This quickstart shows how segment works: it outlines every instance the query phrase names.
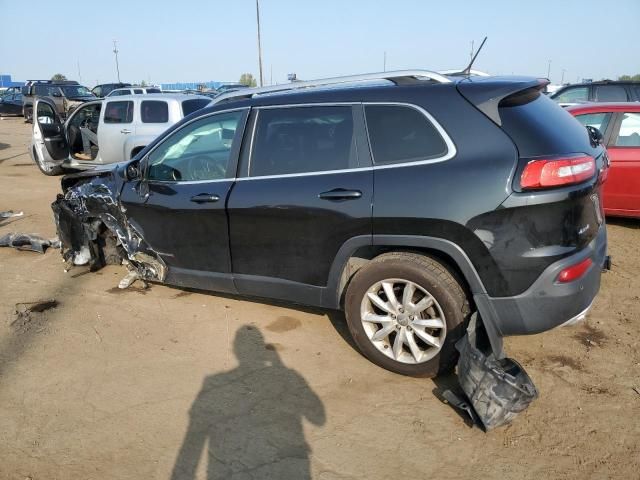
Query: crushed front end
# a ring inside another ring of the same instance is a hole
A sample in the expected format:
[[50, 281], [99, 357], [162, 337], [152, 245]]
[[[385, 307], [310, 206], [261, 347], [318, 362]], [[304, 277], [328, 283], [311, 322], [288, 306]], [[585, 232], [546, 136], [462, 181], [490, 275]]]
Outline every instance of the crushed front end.
[[63, 194], [58, 194], [52, 205], [58, 236], [61, 242], [61, 250], [64, 260], [70, 265], [89, 265], [92, 270], [96, 270], [107, 264], [125, 264], [131, 272], [135, 272], [135, 278], [163, 283], [167, 272], [167, 266], [157, 253], [153, 251], [145, 241], [142, 234], [130, 224], [119, 202], [119, 195], [123, 182], [123, 176], [116, 164], [102, 169], [65, 176], [62, 181]]

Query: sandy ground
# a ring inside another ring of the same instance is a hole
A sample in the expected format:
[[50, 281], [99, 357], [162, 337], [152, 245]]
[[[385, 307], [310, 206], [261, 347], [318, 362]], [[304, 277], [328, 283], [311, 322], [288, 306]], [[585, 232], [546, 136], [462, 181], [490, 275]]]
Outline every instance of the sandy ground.
[[[157, 286], [120, 291], [115, 287], [124, 273], [123, 267], [109, 267], [93, 274], [79, 267], [66, 274], [57, 249], [41, 254], [0, 248], [0, 479], [131, 479], [248, 478], [344, 479], [351, 478], [511, 478], [532, 479], [637, 478], [640, 467], [640, 251], [640, 221], [610, 220], [609, 231], [613, 270], [603, 276], [602, 290], [586, 323], [533, 336], [507, 339], [507, 353], [524, 364], [540, 391], [540, 398], [510, 425], [486, 434], [465, 424], [458, 414], [433, 394], [452, 378], [433, 381], [400, 377], [372, 365], [351, 347], [341, 314]], [[0, 120], [0, 210], [23, 210], [26, 216], [1, 222], [0, 234], [16, 231], [55, 235], [50, 205], [59, 188], [59, 179], [42, 176], [25, 151], [31, 133], [20, 117]], [[15, 317], [16, 303], [55, 299], [57, 305], [23, 318]]]

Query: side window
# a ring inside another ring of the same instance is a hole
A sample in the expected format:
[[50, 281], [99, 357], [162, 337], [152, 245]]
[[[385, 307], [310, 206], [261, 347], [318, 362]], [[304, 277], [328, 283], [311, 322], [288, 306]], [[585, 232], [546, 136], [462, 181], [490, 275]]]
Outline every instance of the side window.
[[133, 118], [133, 101], [111, 101], [113, 102], [108, 102], [105, 108], [104, 123], [112, 124], [115, 123], [131, 123]]
[[577, 115], [576, 118], [582, 125], [587, 126], [591, 126], [599, 129], [602, 134], [604, 134], [611, 118], [612, 114], [604, 112], [602, 113], [593, 113]]
[[53, 93], [54, 89], [53, 87], [50, 87], [46, 85], [36, 85], [34, 89], [34, 92], [36, 96], [49, 96]]
[[634, 113], [626, 112], [622, 119], [619, 132], [615, 142], [615, 146], [630, 147], [640, 147], [640, 113]]
[[141, 119], [143, 123], [164, 123], [168, 122], [169, 116], [167, 102], [161, 101], [141, 101]]
[[102, 87], [94, 87], [92, 90], [92, 92], [95, 96], [100, 97], [102, 96]]
[[569, 103], [588, 102], [588, 87], [576, 87], [574, 88], [569, 88], [565, 90], [559, 94], [553, 97], [553, 100], [559, 103]]
[[624, 87], [620, 85], [597, 85], [595, 88], [595, 100], [598, 102], [627, 102], [627, 96], [626, 91]]
[[144, 93], [142, 89], [134, 89], [133, 92], [135, 94], [142, 94]]
[[243, 110], [213, 115], [191, 123], [167, 138], [149, 155], [148, 179], [158, 181], [200, 181], [226, 179], [231, 150], [237, 129], [244, 114]]
[[36, 119], [37, 117], [38, 124], [52, 124], [57, 122], [57, 118], [53, 108], [52, 108], [50, 104], [40, 101], [37, 105], [37, 114]]
[[427, 119], [423, 113], [413, 108], [404, 106], [378, 105], [367, 105], [365, 109], [366, 118], [374, 164], [379, 165], [384, 165], [431, 159], [445, 156], [448, 150], [446, 143], [433, 124]]
[[357, 167], [353, 115], [352, 106], [313, 106], [304, 107], [264, 109], [259, 111], [249, 172], [250, 177], [329, 171]]

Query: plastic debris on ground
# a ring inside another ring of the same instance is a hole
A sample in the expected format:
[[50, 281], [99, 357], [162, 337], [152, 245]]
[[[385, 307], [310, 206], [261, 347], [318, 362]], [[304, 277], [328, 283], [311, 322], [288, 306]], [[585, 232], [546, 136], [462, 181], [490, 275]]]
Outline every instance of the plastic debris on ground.
[[60, 248], [60, 242], [57, 238], [47, 239], [35, 234], [15, 233], [8, 233], [0, 237], [0, 247], [11, 247], [20, 250], [32, 251], [44, 254], [47, 248]]
[[443, 398], [453, 406], [467, 413], [473, 422], [487, 431], [511, 422], [518, 414], [525, 410], [538, 395], [537, 389], [523, 367], [513, 359], [507, 358], [498, 359], [492, 353], [482, 325], [477, 325], [477, 313], [472, 316], [466, 335], [455, 345], [461, 354], [458, 364], [458, 381], [464, 393], [464, 398], [450, 390], [443, 393]]

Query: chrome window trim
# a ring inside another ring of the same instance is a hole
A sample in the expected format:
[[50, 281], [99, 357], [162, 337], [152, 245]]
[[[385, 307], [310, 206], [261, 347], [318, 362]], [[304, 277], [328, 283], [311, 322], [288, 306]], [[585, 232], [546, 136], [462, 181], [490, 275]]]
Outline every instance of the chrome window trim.
[[[237, 108], [226, 109], [208, 113], [190, 120], [173, 132], [162, 141], [155, 145], [145, 156], [147, 158], [161, 145], [185, 128], [195, 122], [219, 114], [228, 113], [236, 111], [243, 111], [250, 110], [250, 107], [235, 107]], [[228, 177], [230, 178], [193, 181], [181, 181], [159, 180], [151, 180], [147, 178], [142, 179], [148, 183], [159, 184], [178, 184], [182, 185], [189, 184], [195, 184], [228, 181], [233, 181], [237, 179], [234, 177]], [[145, 178], [146, 176], [146, 172], [150, 165], [147, 161], [145, 168]]]
[[[236, 181], [296, 177], [318, 175], [322, 175], [381, 169], [398, 168], [444, 162], [452, 158], [457, 154], [457, 150], [453, 141], [446, 131], [432, 115], [422, 107], [414, 104], [403, 102], [324, 102], [320, 103], [291, 104], [260, 106], [252, 107], [258, 110], [253, 128], [248, 165], [246, 176], [236, 178]], [[436, 129], [443, 139], [447, 148], [445, 155], [436, 158], [383, 165], [375, 165], [375, 158], [371, 149], [371, 142], [369, 136], [369, 131], [367, 127], [367, 138], [374, 165], [372, 166], [347, 169], [308, 172], [274, 175], [254, 176], [250, 176], [250, 168], [253, 155], [254, 138], [259, 118], [259, 110], [263, 109], [286, 108], [312, 107], [317, 106], [353, 106], [356, 105], [362, 105], [365, 109], [365, 123], [366, 121], [366, 105], [389, 106], [402, 106], [414, 109], [423, 114], [426, 118]]]

